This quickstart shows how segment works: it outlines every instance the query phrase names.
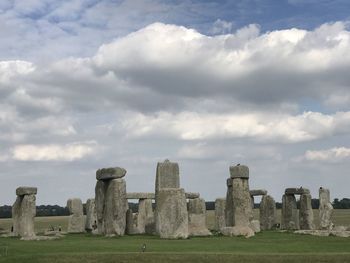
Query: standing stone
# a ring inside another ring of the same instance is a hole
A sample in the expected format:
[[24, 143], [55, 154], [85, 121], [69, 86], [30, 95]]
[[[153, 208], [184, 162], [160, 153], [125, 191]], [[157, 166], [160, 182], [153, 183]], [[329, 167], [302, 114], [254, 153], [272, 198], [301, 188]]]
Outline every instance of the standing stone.
[[136, 224], [134, 215], [131, 209], [128, 209], [126, 213], [126, 233], [130, 235], [134, 234], [138, 234], [138, 231], [136, 227]]
[[155, 188], [156, 198], [157, 200], [157, 192], [163, 188], [179, 188], [180, 186], [179, 171], [179, 167], [177, 163], [173, 163], [168, 160], [165, 160], [165, 161], [161, 163], [161, 162], [157, 164], [156, 177], [156, 183]]
[[68, 233], [80, 233], [84, 232], [85, 225], [84, 222], [83, 207], [82, 202], [79, 198], [76, 198], [72, 199], [68, 199], [67, 204], [68, 209], [70, 214], [68, 222]]
[[157, 229], [159, 234], [161, 238], [175, 239], [180, 238], [187, 238], [189, 233], [188, 232], [188, 217], [186, 200], [185, 193], [183, 189], [175, 188], [163, 188], [158, 191], [157, 202], [157, 210], [156, 217]]
[[190, 199], [188, 205], [189, 231], [189, 235], [194, 236], [207, 236], [211, 235], [211, 233], [208, 229], [206, 225], [206, 209], [205, 200], [201, 198], [197, 198], [193, 199]]
[[35, 238], [34, 223], [34, 218], [36, 214], [36, 199], [35, 195], [37, 192], [37, 188], [31, 187], [20, 187], [16, 189], [17, 198], [14, 204], [12, 209], [13, 217], [14, 235], [18, 236], [18, 235], [25, 239]]
[[88, 199], [86, 203], [86, 214], [85, 229], [86, 231], [91, 232], [95, 230], [97, 226], [97, 216], [95, 206], [95, 199]]
[[152, 208], [152, 200], [150, 199], [139, 199], [138, 211], [137, 218], [137, 227], [138, 233], [142, 234], [144, 233], [153, 234], [155, 230], [155, 225], [154, 214]]
[[320, 200], [319, 209], [320, 229], [327, 230], [331, 230], [333, 226], [332, 220], [331, 220], [333, 212], [333, 207], [330, 201], [330, 193], [329, 189], [327, 189], [320, 187], [319, 192], [319, 202]]
[[300, 197], [300, 204], [299, 219], [300, 229], [303, 230], [312, 230], [314, 229], [313, 216], [313, 212], [311, 202], [311, 195], [309, 194], [302, 194]]
[[228, 178], [226, 182], [227, 184], [226, 202], [225, 205], [225, 218], [226, 226], [233, 226], [234, 224], [233, 217], [233, 197], [232, 180], [234, 179]]
[[262, 198], [260, 205], [260, 226], [261, 230], [269, 230], [273, 229], [276, 223], [276, 207], [275, 200], [269, 195], [264, 195]]
[[105, 200], [105, 194], [107, 183], [106, 184], [102, 181], [97, 181], [95, 189], [95, 204], [97, 219], [97, 224], [98, 234], [104, 234], [104, 220]]
[[288, 230], [298, 230], [299, 228], [299, 215], [297, 207], [296, 199], [294, 195], [284, 194], [282, 198], [282, 206], [281, 225], [281, 229]]
[[113, 179], [108, 181], [108, 183], [105, 195], [104, 214], [103, 212], [104, 224], [104, 234], [108, 236], [122, 236], [125, 234], [126, 222], [126, 213], [127, 209], [126, 204], [127, 201], [126, 196], [126, 184], [124, 179]]
[[225, 213], [226, 199], [223, 198], [219, 198], [215, 200], [215, 230], [219, 231], [221, 228], [226, 227], [225, 217]]

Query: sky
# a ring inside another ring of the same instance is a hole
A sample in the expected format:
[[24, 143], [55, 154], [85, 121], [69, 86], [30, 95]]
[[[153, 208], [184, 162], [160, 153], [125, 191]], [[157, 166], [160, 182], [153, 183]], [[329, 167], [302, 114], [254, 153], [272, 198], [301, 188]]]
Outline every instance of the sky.
[[11, 205], [15, 199], [15, 189], [20, 186], [38, 186], [37, 204], [54, 204], [65, 205], [68, 198], [77, 197], [83, 200], [94, 197], [95, 173], [98, 168], [119, 166], [128, 170], [125, 178], [128, 192], [154, 192], [156, 164], [166, 159], [179, 163], [181, 187], [190, 192], [199, 192], [207, 201], [226, 196], [226, 180], [229, 176], [229, 166], [239, 163], [250, 167], [250, 189], [266, 189], [279, 203], [285, 188], [302, 186], [310, 189], [313, 197], [318, 199], [318, 188], [322, 186], [330, 189], [332, 198], [349, 198], [350, 173], [350, 2], [346, 0], [244, 0], [239, 1], [115, 0], [1, 0], [0, 8], [0, 205]]

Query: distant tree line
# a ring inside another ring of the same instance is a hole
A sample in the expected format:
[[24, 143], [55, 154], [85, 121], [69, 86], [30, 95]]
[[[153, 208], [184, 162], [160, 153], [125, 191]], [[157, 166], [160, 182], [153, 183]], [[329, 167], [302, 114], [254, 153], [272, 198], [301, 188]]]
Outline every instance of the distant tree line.
[[[68, 207], [63, 207], [56, 205], [41, 205], [36, 207], [36, 216], [40, 217], [43, 216], [65, 216], [69, 215]], [[350, 209], [350, 198], [345, 198], [341, 199], [335, 198], [332, 204], [335, 209]], [[0, 207], [0, 218], [12, 218], [12, 206], [5, 205]], [[215, 202], [209, 200], [206, 204], [206, 210], [215, 210]], [[311, 199], [312, 209], [318, 209], [319, 205], [319, 199]], [[129, 203], [130, 209], [134, 212], [138, 212], [138, 203]], [[282, 205], [280, 202], [276, 202], [277, 209], [281, 209]], [[259, 203], [255, 203], [253, 208], [259, 208]], [[299, 201], [297, 201], [297, 205], [299, 209]], [[84, 214], [85, 212], [85, 203], [84, 205]], [[153, 202], [153, 210], [155, 204]]]

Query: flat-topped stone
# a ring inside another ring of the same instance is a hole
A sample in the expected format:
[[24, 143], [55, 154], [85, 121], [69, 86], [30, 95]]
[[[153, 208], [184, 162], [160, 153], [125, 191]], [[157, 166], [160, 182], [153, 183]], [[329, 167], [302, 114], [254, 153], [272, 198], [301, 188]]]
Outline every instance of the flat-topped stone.
[[285, 190], [285, 194], [288, 195], [295, 195], [310, 194], [310, 193], [309, 189], [301, 187], [299, 188], [286, 188]]
[[200, 197], [200, 194], [198, 193], [190, 192], [186, 192], [185, 195], [186, 199], [195, 199]]
[[105, 180], [116, 179], [124, 177], [126, 173], [126, 171], [124, 168], [116, 167], [113, 167], [109, 168], [103, 168], [96, 171], [96, 179], [99, 180]]
[[227, 186], [228, 187], [232, 187], [232, 178], [227, 178], [226, 182]]
[[155, 199], [155, 193], [151, 193], [137, 192], [129, 192], [131, 193], [127, 193], [126, 198], [129, 199]]
[[37, 194], [37, 187], [18, 187], [16, 190], [16, 195], [19, 196], [26, 195]]
[[247, 166], [243, 165], [238, 165], [234, 166], [230, 166], [230, 177], [233, 178], [249, 178], [249, 168]]
[[262, 189], [259, 189], [255, 190], [250, 190], [249, 192], [251, 196], [262, 196], [267, 195], [267, 190]]

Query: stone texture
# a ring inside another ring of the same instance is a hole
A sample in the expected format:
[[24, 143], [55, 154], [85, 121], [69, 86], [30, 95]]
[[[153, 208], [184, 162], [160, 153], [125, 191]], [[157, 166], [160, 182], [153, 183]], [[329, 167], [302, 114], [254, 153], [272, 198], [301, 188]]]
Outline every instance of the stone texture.
[[310, 194], [310, 193], [309, 189], [308, 189], [301, 187], [299, 188], [289, 188], [285, 189], [285, 194], [288, 195], [295, 195]]
[[225, 236], [243, 236], [247, 238], [253, 237], [255, 234], [253, 230], [250, 227], [246, 226], [236, 226], [232, 227], [225, 227], [221, 229], [221, 233]]
[[294, 195], [283, 195], [282, 200], [282, 206], [281, 225], [281, 229], [288, 230], [298, 230], [299, 228], [299, 213], [297, 207], [296, 199]]
[[186, 199], [195, 199], [200, 197], [200, 194], [199, 193], [187, 192], [185, 193]]
[[243, 165], [238, 165], [234, 166], [230, 166], [230, 177], [233, 178], [244, 178], [248, 179], [249, 177], [249, 168], [247, 166]]
[[133, 234], [138, 234], [138, 230], [137, 230], [135, 217], [131, 209], [128, 209], [126, 213], [126, 234], [132, 235]]
[[157, 164], [156, 177], [156, 182], [155, 189], [156, 197], [158, 192], [158, 191], [163, 188], [180, 188], [179, 167], [177, 163], [170, 162], [169, 160], [165, 160], [164, 162], [160, 162]]
[[19, 196], [18, 195], [12, 207], [12, 214], [13, 228], [13, 232], [14, 236], [19, 236], [20, 234], [20, 226], [21, 208], [21, 199], [22, 201], [23, 197]]
[[260, 225], [260, 221], [258, 220], [253, 220], [251, 221], [250, 222], [249, 227], [256, 233], [260, 232], [261, 230]]
[[259, 211], [260, 209], [260, 226], [261, 230], [269, 230], [273, 229], [276, 223], [276, 207], [275, 200], [270, 195], [266, 195], [264, 196], [263, 196], [261, 201]]
[[108, 182], [107, 188], [105, 194], [103, 217], [104, 221], [104, 234], [107, 236], [122, 236], [125, 234], [126, 222], [126, 213], [127, 209], [126, 202], [126, 184], [124, 179], [113, 179]]
[[18, 187], [16, 190], [16, 195], [20, 196], [23, 195], [36, 195], [37, 193], [37, 188], [35, 187]]
[[126, 173], [126, 171], [124, 168], [116, 167], [112, 167], [110, 168], [104, 168], [97, 170], [96, 175], [96, 179], [99, 180], [105, 180], [116, 179], [124, 177]]
[[233, 178], [232, 183], [232, 190], [233, 212], [233, 226], [248, 226], [250, 222], [253, 218], [253, 214], [251, 201], [251, 197], [249, 191], [249, 186], [248, 179], [244, 178]]
[[251, 196], [262, 196], [267, 195], [267, 190], [261, 189], [258, 189], [254, 190], [250, 190], [249, 192]]
[[189, 218], [188, 222], [189, 228], [189, 235], [192, 236], [207, 236], [211, 235], [211, 233], [208, 229], [206, 223], [206, 209], [205, 200], [201, 198], [196, 198], [194, 199], [190, 199], [188, 205], [188, 214]]
[[185, 193], [183, 189], [175, 188], [163, 188], [158, 191], [157, 203], [156, 226], [157, 232], [161, 238], [175, 239], [180, 238], [188, 238], [188, 217], [186, 200]]
[[225, 227], [226, 227], [225, 217], [225, 213], [226, 199], [224, 198], [219, 198], [215, 200], [215, 225], [214, 229], [218, 231], [222, 228]]
[[153, 193], [134, 192], [130, 192], [132, 193], [127, 193], [126, 198], [129, 199], [155, 199], [155, 194]]
[[139, 201], [137, 217], [137, 221], [136, 226], [137, 224], [137, 232], [141, 234], [145, 233], [149, 234], [153, 234], [155, 230], [155, 225], [154, 214], [152, 208], [152, 200], [150, 199], [140, 199]]
[[311, 204], [311, 195], [309, 194], [302, 194], [300, 197], [300, 204], [299, 217], [299, 221], [300, 229], [303, 230], [312, 230], [314, 229], [313, 216], [313, 212]]
[[330, 201], [330, 194], [329, 189], [326, 189], [321, 187], [319, 190], [319, 201], [320, 199], [319, 209], [320, 229], [331, 230], [333, 226], [332, 220], [333, 208], [333, 207]]
[[98, 232], [99, 234], [103, 234], [105, 233], [104, 226], [104, 220], [105, 200], [105, 194], [107, 186], [107, 181], [106, 183], [102, 181], [97, 181], [95, 189], [95, 204], [97, 219], [97, 226]]
[[72, 199], [68, 199], [67, 204], [68, 209], [70, 214], [68, 221], [68, 233], [80, 233], [84, 232], [85, 226], [82, 201], [78, 198], [74, 198]]
[[233, 218], [233, 199], [232, 180], [234, 179], [228, 178], [227, 181], [227, 191], [226, 195], [225, 212], [225, 218], [226, 226], [232, 226], [234, 225]]
[[97, 216], [95, 206], [95, 199], [88, 199], [86, 203], [86, 215], [85, 226], [85, 230], [90, 232], [94, 231], [97, 227]]

